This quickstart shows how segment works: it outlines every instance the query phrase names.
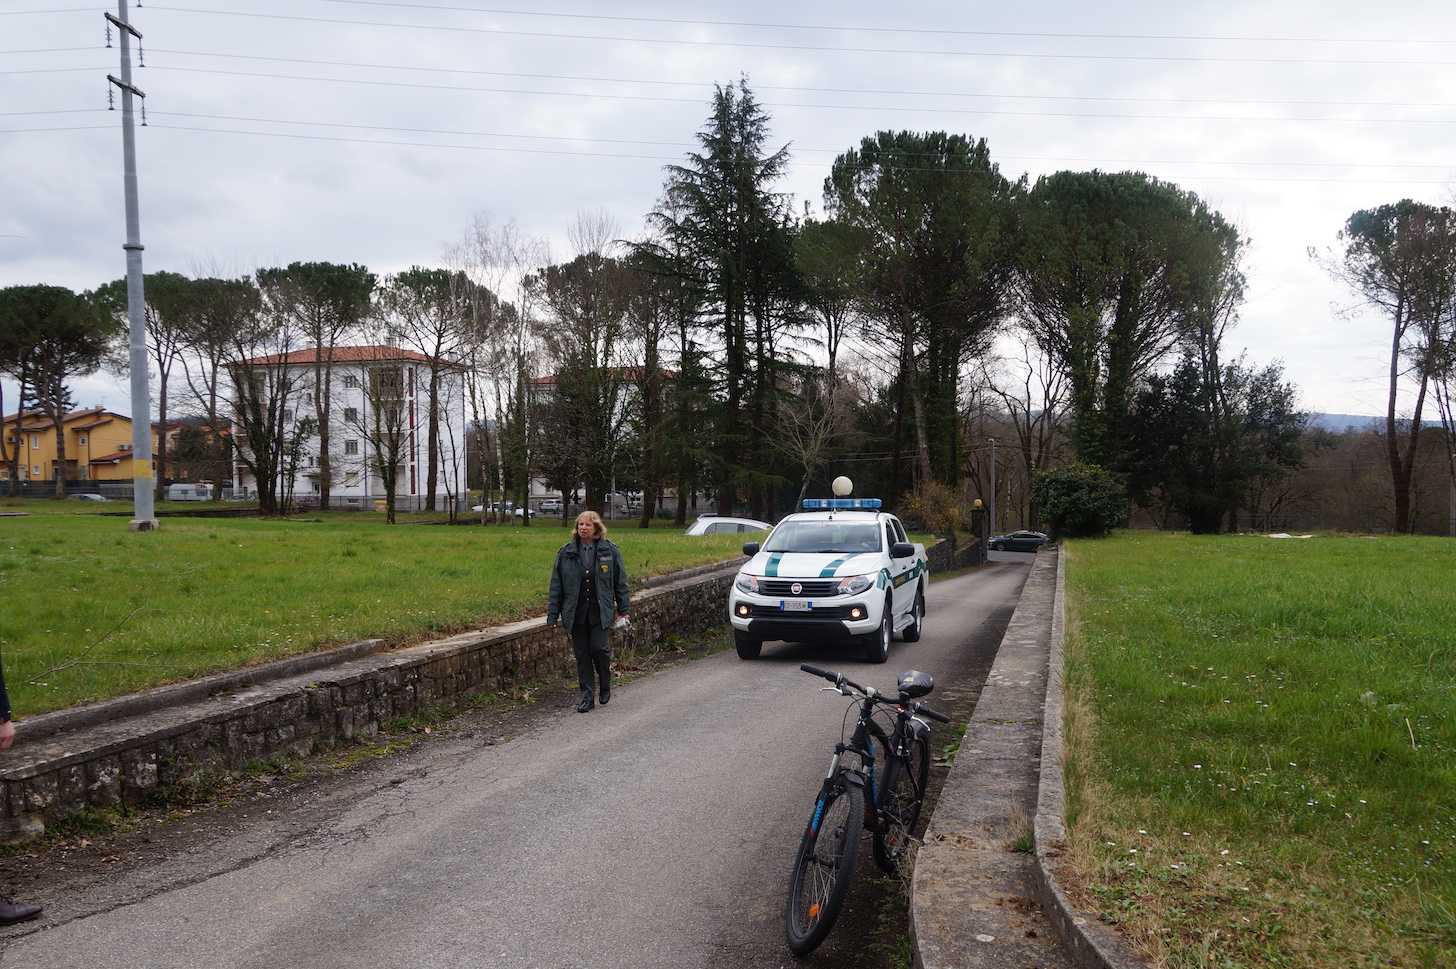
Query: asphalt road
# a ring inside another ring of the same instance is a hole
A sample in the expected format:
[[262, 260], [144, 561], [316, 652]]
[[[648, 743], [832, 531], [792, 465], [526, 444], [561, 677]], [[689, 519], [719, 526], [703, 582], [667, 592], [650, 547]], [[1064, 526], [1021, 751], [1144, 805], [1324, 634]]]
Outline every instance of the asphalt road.
[[[964, 710], [979, 689], [996, 643], [985, 631], [1006, 622], [1028, 570], [1021, 562], [994, 562], [984, 569], [931, 585], [925, 634], [920, 643], [896, 643], [885, 666], [870, 666], [820, 646], [769, 644], [757, 662], [744, 662], [728, 651], [641, 678], [618, 688], [610, 705], [585, 715], [555, 710], [506, 743], [469, 736], [443, 739], [398, 776], [348, 795], [320, 795], [290, 823], [259, 804], [229, 837], [195, 848], [129, 885], [113, 879], [47, 910], [60, 923], [11, 939], [0, 954], [0, 965], [28, 967], [357, 967], [481, 967], [678, 969], [794, 965], [781, 937], [787, 869], [846, 712], [845, 700], [820, 691], [823, 681], [797, 671], [800, 661], [846, 670], [855, 679], [889, 689], [899, 669], [922, 668], [938, 678], [929, 703]], [[854, 945], [854, 924], [841, 923], [814, 963], [828, 966]]]

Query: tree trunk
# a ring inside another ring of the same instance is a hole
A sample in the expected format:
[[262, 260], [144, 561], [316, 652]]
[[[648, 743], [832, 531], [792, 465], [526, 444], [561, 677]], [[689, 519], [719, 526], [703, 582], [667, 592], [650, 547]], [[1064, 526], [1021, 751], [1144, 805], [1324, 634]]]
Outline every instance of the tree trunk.
[[430, 399], [427, 411], [427, 484], [425, 511], [437, 511], [437, 489], [439, 438], [439, 409], [438, 402], [439, 376], [438, 361], [431, 364], [429, 377]]
[[[1401, 351], [1404, 333], [1409, 324], [1408, 311], [1402, 299], [1397, 301], [1388, 375], [1388, 392], [1386, 422], [1386, 451], [1391, 474], [1395, 517], [1392, 530], [1398, 534], [1407, 534], [1409, 529], [1410, 495], [1411, 482], [1408, 462], [1402, 457], [1397, 429], [1397, 412]], [[1424, 377], [1420, 393], [1424, 394]], [[1410, 447], [1413, 454], [1414, 441]]]

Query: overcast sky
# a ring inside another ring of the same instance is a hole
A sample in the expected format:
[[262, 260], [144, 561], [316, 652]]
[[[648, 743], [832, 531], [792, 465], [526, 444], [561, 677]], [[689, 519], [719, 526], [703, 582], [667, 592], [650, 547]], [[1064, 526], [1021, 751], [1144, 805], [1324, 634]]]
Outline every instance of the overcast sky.
[[[834, 157], [878, 129], [945, 130], [985, 138], [1002, 171], [1013, 178], [1067, 169], [1140, 170], [1198, 193], [1250, 236], [1250, 297], [1229, 342], [1258, 365], [1280, 360], [1310, 411], [1380, 414], [1387, 324], [1368, 313], [1340, 314], [1353, 299], [1308, 259], [1309, 247], [1328, 248], [1351, 212], [1404, 198], [1449, 203], [1456, 167], [1456, 5], [1449, 0], [1063, 3], [660, 2], [289, 0], [170, 0], [129, 10], [146, 56], [133, 81], [146, 95], [147, 126], [138, 135], [144, 269], [237, 274], [297, 260], [363, 263], [380, 274], [440, 261], [477, 212], [550, 238], [557, 254], [567, 255], [566, 229], [578, 212], [605, 209], [631, 235], [661, 192], [664, 165], [680, 161], [705, 121], [713, 86], [745, 77], [772, 117], [773, 146], [789, 145], [794, 161], [782, 188], [820, 212], [822, 182]], [[107, 113], [108, 74], [119, 74], [119, 47], [106, 48], [104, 6], [40, 0], [0, 0], [0, 287], [44, 282], [83, 290], [125, 275], [120, 112]], [[131, 411], [124, 382], [104, 377], [80, 383], [77, 403]]]

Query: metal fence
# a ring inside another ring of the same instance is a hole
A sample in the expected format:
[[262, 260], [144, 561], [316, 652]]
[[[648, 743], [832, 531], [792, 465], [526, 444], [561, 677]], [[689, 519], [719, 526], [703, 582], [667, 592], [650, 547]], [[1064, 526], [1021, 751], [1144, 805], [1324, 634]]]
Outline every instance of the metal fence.
[[[65, 481], [65, 491], [68, 496], [78, 494], [99, 494], [109, 499], [130, 500], [134, 499], [134, 487], [132, 481], [104, 481], [69, 479]], [[8, 497], [33, 498], [49, 498], [55, 495], [55, 481], [20, 482], [12, 485], [9, 481], [0, 483], [0, 495]]]

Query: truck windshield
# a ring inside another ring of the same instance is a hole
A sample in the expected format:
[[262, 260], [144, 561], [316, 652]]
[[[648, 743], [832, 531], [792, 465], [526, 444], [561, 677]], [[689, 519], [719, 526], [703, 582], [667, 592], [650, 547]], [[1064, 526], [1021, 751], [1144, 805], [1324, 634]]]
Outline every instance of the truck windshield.
[[773, 532], [764, 547], [765, 552], [838, 553], [877, 552], [881, 550], [880, 531], [873, 522], [799, 521], [781, 523]]

